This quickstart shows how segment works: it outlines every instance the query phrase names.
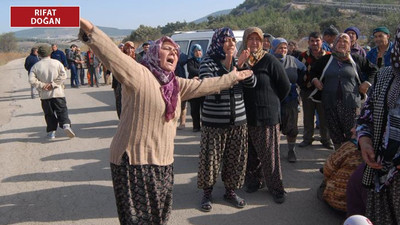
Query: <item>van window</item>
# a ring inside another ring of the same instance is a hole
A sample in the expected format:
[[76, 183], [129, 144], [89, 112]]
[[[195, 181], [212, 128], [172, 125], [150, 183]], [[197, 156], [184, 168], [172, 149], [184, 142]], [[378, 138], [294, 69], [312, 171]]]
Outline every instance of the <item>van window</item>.
[[180, 47], [180, 51], [186, 54], [188, 53], [188, 49], [189, 41], [175, 41]]
[[[190, 48], [187, 50], [190, 51], [192, 49], [193, 45], [198, 44], [202, 47], [203, 58], [206, 54], [209, 43], [209, 40], [192, 40], [190, 44]], [[188, 52], [188, 56], [191, 57], [190, 52]]]

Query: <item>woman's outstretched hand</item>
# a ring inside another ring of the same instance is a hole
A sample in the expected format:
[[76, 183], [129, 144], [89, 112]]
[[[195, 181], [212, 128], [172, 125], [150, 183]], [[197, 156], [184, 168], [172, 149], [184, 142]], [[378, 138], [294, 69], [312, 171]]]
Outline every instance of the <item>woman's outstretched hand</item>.
[[86, 34], [91, 32], [94, 26], [87, 20], [83, 18], [80, 18], [80, 27]]
[[251, 70], [247, 70], [237, 71], [236, 67], [234, 67], [234, 71], [236, 71], [237, 80], [240, 81], [245, 79], [253, 75], [253, 71]]

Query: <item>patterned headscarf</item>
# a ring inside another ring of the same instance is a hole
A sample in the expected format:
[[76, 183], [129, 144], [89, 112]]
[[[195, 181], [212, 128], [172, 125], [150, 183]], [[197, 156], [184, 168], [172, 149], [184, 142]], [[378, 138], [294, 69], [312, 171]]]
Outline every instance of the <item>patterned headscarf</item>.
[[160, 89], [161, 93], [166, 105], [166, 111], [165, 116], [167, 121], [168, 121], [175, 117], [175, 111], [177, 104], [178, 97], [179, 91], [179, 85], [174, 73], [174, 71], [166, 71], [160, 67], [160, 58], [159, 54], [161, 47], [164, 42], [168, 42], [172, 43], [175, 48], [178, 49], [178, 57], [179, 55], [179, 45], [174, 42], [171, 38], [165, 36], [151, 43], [147, 54], [145, 54], [141, 63], [151, 71], [161, 84], [161, 88]]
[[[350, 56], [351, 51], [350, 47], [349, 47], [348, 52], [343, 53], [341, 52], [337, 52], [336, 48], [338, 41], [346, 36], [349, 41], [350, 43], [350, 39], [349, 35], [345, 33], [340, 33], [336, 38], [333, 43], [332, 54], [335, 57], [341, 61], [348, 60]], [[349, 46], [351, 45], [351, 42], [350, 44]]]
[[255, 65], [258, 61], [262, 59], [267, 52], [264, 50], [263, 49], [262, 40], [263, 42], [263, 33], [261, 29], [257, 27], [249, 27], [251, 28], [247, 28], [244, 32], [243, 38], [243, 42], [240, 49], [240, 53], [248, 48], [247, 44], [248, 40], [248, 38], [251, 34], [256, 33], [259, 37], [261, 41], [260, 47], [255, 53], [251, 53], [249, 58], [248, 58], [246, 63], [251, 67]]
[[226, 56], [224, 50], [223, 51], [223, 46], [225, 42], [225, 38], [229, 37], [231, 38], [235, 38], [235, 37], [232, 30], [231, 29], [227, 27], [223, 27], [216, 30], [212, 38], [212, 41], [207, 51], [207, 55], [211, 57], [215, 57], [221, 59], [221, 60], [225, 59]]
[[396, 102], [400, 94], [400, 25], [399, 25], [396, 32], [395, 37], [395, 39], [393, 47], [391, 51], [391, 63], [393, 71], [395, 76], [394, 80], [392, 84], [392, 90], [393, 91], [389, 92], [388, 99], [388, 104], [389, 108], [394, 108]]
[[193, 58], [194, 58], [198, 61], [202, 60], [200, 59], [202, 58], [196, 58], [194, 54], [195, 52], [195, 51], [199, 50], [202, 51], [202, 49], [201, 45], [197, 44], [194, 44], [191, 49], [190, 53], [190, 57]]

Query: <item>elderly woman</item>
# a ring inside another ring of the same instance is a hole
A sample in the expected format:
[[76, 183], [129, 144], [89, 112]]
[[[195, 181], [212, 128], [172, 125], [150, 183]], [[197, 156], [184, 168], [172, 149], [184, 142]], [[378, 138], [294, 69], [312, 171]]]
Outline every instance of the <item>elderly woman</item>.
[[[203, 55], [202, 48], [199, 44], [196, 44], [192, 46], [190, 53], [190, 58], [187, 63], [188, 77], [190, 79], [198, 79], [199, 77], [199, 72], [200, 64]], [[200, 112], [202, 103], [204, 99], [202, 96], [201, 98], [197, 98], [193, 99], [190, 100], [191, 114], [193, 125], [193, 132], [199, 132], [201, 127], [200, 122]]]
[[87, 20], [81, 19], [80, 39], [92, 48], [94, 52], [113, 73], [124, 86], [124, 96], [122, 100], [122, 107], [125, 111], [121, 115], [121, 119], [110, 147], [111, 171], [119, 218], [121, 224], [166, 224], [171, 213], [172, 203], [173, 169], [174, 139], [176, 132], [176, 126], [179, 115], [181, 101], [191, 98], [218, 92], [222, 89], [226, 89], [252, 74], [250, 70], [238, 72], [234, 70], [225, 76], [205, 80], [201, 82], [193, 79], [182, 79], [175, 76], [174, 72], [178, 59], [179, 47], [170, 37], [163, 37], [152, 44], [141, 65], [119, 50], [112, 40], [105, 35], [101, 30], [94, 26]]
[[366, 215], [375, 225], [400, 224], [400, 178], [399, 174], [400, 166], [400, 83], [400, 25], [396, 33], [394, 46], [391, 55], [391, 62], [392, 66], [383, 68], [379, 73], [373, 87], [357, 122], [358, 126], [357, 130], [362, 156], [368, 167], [364, 170], [363, 183], [364, 185], [371, 188], [367, 195]]
[[288, 96], [285, 98], [281, 104], [281, 114], [282, 118], [281, 125], [281, 130], [284, 135], [286, 135], [288, 144], [288, 153], [287, 157], [289, 162], [293, 163], [297, 161], [296, 153], [295, 150], [296, 140], [298, 133], [298, 109], [299, 103], [298, 99], [299, 95], [297, 88], [301, 83], [305, 74], [307, 69], [305, 65], [293, 56], [288, 55], [288, 42], [283, 38], [277, 38], [272, 41], [272, 53], [283, 65], [285, 69], [287, 75], [291, 84], [291, 89]]
[[[373, 82], [377, 69], [367, 60], [359, 55], [350, 54], [351, 39], [345, 32], [338, 35], [333, 44], [332, 55], [326, 55], [319, 59], [312, 67], [310, 72], [312, 77], [312, 81], [316, 89], [310, 96], [316, 101], [321, 101], [325, 111], [327, 123], [331, 138], [336, 150], [351, 137], [351, 130], [355, 125], [355, 119], [361, 105], [361, 98], [366, 94], [368, 89]], [[368, 78], [368, 81], [362, 81], [361, 76], [364, 72]]]
[[245, 30], [241, 52], [238, 62], [239, 68], [251, 68], [257, 79], [257, 85], [253, 88], [244, 88], [244, 97], [248, 121], [249, 143], [249, 157], [251, 152], [255, 152], [257, 156], [248, 161], [249, 164], [257, 164], [257, 157], [261, 161], [262, 175], [253, 179], [249, 177], [249, 180], [256, 180], [254, 187], [258, 188], [261, 181], [265, 178], [265, 183], [273, 197], [276, 203], [283, 203], [285, 200], [285, 191], [283, 186], [281, 169], [279, 143], [280, 141], [281, 103], [290, 92], [290, 83], [283, 66], [273, 55], [267, 53], [262, 46], [263, 35], [261, 29], [256, 27], [252, 27]]
[[[211, 211], [212, 191], [217, 179], [221, 165], [222, 163], [221, 175], [225, 188], [224, 199], [238, 208], [243, 208], [246, 204], [245, 200], [239, 197], [234, 190], [241, 188], [244, 182], [247, 159], [247, 125], [245, 109], [243, 98], [243, 87], [253, 88], [257, 82], [253, 75], [242, 82], [218, 94], [206, 96], [203, 104], [202, 113], [202, 123], [201, 146], [198, 177], [198, 188], [203, 189], [204, 193], [201, 203], [201, 210], [206, 211]], [[199, 74], [201, 80], [206, 81], [212, 77], [224, 77], [235, 69], [236, 63], [234, 57], [236, 50], [236, 40], [231, 29], [225, 27], [216, 30], [212, 38], [212, 42], [208, 49], [206, 57], [201, 62]]]

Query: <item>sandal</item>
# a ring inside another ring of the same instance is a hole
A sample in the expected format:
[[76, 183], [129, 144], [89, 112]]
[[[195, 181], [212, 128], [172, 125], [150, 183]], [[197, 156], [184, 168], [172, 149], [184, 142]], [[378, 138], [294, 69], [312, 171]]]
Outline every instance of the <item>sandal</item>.
[[210, 212], [212, 208], [211, 201], [211, 197], [203, 196], [201, 203], [201, 210], [205, 212]]
[[243, 208], [247, 205], [246, 201], [242, 198], [241, 198], [236, 194], [232, 196], [227, 197], [229, 196], [225, 194], [224, 195], [224, 200], [225, 200], [233, 205], [238, 208]]

